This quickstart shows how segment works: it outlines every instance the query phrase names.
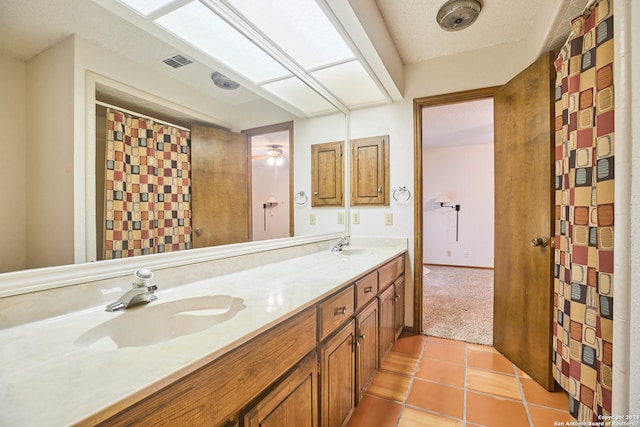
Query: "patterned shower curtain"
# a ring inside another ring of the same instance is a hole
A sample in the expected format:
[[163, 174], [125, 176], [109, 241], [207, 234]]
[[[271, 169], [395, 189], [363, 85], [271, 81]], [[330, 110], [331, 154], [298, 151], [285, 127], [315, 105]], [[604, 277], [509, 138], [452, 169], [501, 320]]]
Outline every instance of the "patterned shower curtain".
[[591, 8], [589, 17], [580, 16], [572, 21], [573, 33], [562, 49], [556, 63], [555, 187], [556, 191], [555, 224], [556, 230], [554, 301], [555, 306], [553, 355], [555, 380], [570, 394], [570, 411], [573, 417], [582, 422], [599, 421], [597, 416], [611, 414], [612, 384], [613, 281], [614, 189], [614, 99], [613, 76], [613, 0], [600, 0]]
[[121, 258], [139, 255], [174, 251], [191, 248], [190, 157], [190, 132], [131, 115], [108, 108], [107, 115], [105, 212], [105, 259]]

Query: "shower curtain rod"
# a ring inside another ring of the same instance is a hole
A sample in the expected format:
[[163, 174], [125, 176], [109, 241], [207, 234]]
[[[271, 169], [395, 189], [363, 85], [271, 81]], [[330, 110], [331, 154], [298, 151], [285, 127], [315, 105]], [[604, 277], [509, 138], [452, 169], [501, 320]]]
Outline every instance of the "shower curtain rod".
[[591, 7], [596, 6], [596, 8], [599, 4], [599, 0], [589, 0], [583, 11], [583, 14], [584, 18], [588, 18], [591, 14]]
[[159, 119], [137, 112], [120, 107], [115, 105], [109, 104], [105, 102], [95, 100], [96, 105], [100, 105], [105, 107], [114, 109], [130, 114], [134, 115], [141, 118], [152, 120], [158, 123], [171, 126], [181, 130], [190, 131], [190, 129], [176, 124]]

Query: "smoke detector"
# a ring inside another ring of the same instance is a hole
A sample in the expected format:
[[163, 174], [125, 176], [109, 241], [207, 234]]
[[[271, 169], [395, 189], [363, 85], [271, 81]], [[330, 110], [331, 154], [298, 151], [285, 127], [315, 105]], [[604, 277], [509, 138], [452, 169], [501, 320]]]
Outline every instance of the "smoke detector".
[[468, 27], [475, 22], [482, 8], [480, 1], [476, 0], [449, 0], [441, 7], [437, 15], [437, 21], [441, 28], [447, 31], [458, 31]]
[[237, 82], [216, 71], [212, 73], [211, 78], [216, 86], [222, 89], [228, 90], [232, 90], [236, 89], [240, 86]]

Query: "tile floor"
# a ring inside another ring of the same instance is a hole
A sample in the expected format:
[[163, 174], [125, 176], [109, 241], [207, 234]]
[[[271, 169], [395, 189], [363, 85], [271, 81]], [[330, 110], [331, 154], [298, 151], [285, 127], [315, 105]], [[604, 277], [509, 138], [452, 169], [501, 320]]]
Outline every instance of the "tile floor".
[[491, 347], [425, 336], [403, 336], [396, 342], [349, 421], [349, 427], [422, 426], [446, 427], [451, 426], [507, 426], [511, 427], [530, 426], [540, 427], [553, 426], [555, 421], [569, 421], [567, 394], [563, 391], [549, 393], [503, 356]]

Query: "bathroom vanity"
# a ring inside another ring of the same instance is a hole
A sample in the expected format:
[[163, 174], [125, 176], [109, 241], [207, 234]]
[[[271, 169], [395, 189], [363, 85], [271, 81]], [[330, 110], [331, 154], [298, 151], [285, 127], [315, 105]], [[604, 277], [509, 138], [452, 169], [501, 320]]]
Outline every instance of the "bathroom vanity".
[[0, 330], [0, 425], [261, 425], [268, 421], [277, 425], [343, 426], [404, 324], [404, 284], [406, 245], [375, 244], [353, 245], [336, 253], [326, 250], [205, 279], [163, 291], [162, 282], [158, 281], [158, 301], [119, 312], [109, 312], [97, 307]]

